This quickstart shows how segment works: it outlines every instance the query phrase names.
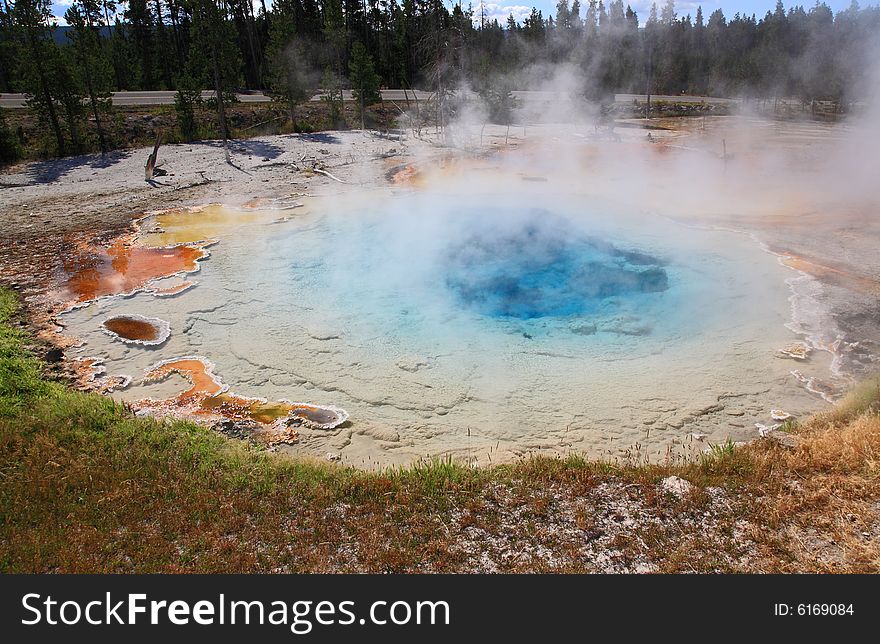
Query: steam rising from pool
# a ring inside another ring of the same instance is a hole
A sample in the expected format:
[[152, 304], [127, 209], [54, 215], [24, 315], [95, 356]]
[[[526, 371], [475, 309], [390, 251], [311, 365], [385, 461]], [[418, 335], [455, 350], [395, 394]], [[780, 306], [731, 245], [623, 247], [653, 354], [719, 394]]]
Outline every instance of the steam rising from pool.
[[[329, 450], [356, 464], [401, 463], [444, 453], [485, 462], [533, 452], [615, 454], [638, 445], [661, 458], [667, 449], [684, 449], [695, 434], [716, 441], [754, 436], [754, 422], [766, 422], [770, 407], [798, 413], [821, 405], [790, 376], [792, 361], [774, 356], [798, 337], [784, 327], [790, 316], [786, 279], [792, 274], [745, 235], [686, 227], [664, 219], [564, 197], [542, 199], [541, 208], [530, 207], [517, 197], [382, 192], [346, 199], [313, 199], [286, 222], [253, 221], [226, 231], [199, 273], [197, 286], [174, 298], [156, 298], [144, 292], [125, 299], [105, 299], [65, 315], [68, 331], [82, 338], [93, 353], [98, 346], [109, 371], [135, 377], [125, 399], [173, 399], [190, 386], [185, 381], [143, 378], [152, 365], [184, 356], [203, 356], [234, 394], [344, 409], [350, 422], [332, 429], [299, 428], [298, 451], [324, 456]], [[100, 333], [101, 320], [127, 313], [167, 319], [174, 332], [161, 347], [126, 346]]]

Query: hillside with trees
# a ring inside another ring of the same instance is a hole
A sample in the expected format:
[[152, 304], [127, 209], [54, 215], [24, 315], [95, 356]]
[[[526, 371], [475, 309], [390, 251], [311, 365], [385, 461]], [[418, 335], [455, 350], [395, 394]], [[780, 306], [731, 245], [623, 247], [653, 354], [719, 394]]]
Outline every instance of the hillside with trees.
[[[853, 5], [835, 15], [825, 3], [785, 8], [780, 1], [763, 16], [743, 15], [725, 16], [719, 8], [706, 18], [699, 7], [694, 15], [681, 15], [670, 0], [641, 17], [622, 1], [558, 2], [555, 15], [545, 16], [535, 8], [520, 24], [511, 15], [503, 25], [459, 4], [448, 7], [438, 0], [277, 0], [256, 10], [250, 0], [72, 0], [60, 28], [48, 0], [0, 0], [0, 92], [24, 92], [46, 132], [51, 132], [56, 154], [71, 154], [83, 150], [83, 121], [92, 122], [102, 150], [108, 147], [102, 123], [110, 109], [109, 93], [124, 90], [177, 90], [178, 120], [185, 128], [200, 89], [215, 89], [220, 135], [229, 136], [223, 112], [237, 89], [264, 90], [286, 106], [295, 129], [297, 106], [321, 88], [333, 110], [340, 88], [354, 88], [361, 121], [366, 103], [376, 99], [378, 87], [426, 89], [444, 94], [466, 85], [484, 94], [499, 85], [525, 90], [520, 71], [536, 64], [568, 63], [581, 72], [575, 92], [601, 102], [614, 92], [774, 97], [833, 100], [843, 104], [867, 94], [867, 73], [880, 33], [880, 8]], [[10, 138], [0, 130], [0, 142]]]

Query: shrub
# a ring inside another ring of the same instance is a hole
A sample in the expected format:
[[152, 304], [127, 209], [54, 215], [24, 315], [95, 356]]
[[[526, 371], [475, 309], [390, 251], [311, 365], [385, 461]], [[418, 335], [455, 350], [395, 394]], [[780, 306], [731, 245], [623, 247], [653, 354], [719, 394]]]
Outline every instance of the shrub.
[[4, 113], [2, 108], [0, 108], [0, 162], [6, 163], [15, 161], [19, 159], [21, 155], [21, 150], [17, 135], [9, 128], [6, 122]]
[[189, 77], [180, 80], [174, 104], [177, 117], [178, 129], [183, 140], [187, 141], [191, 141], [198, 138], [198, 126], [196, 118], [196, 107], [202, 103], [201, 92], [198, 87]]

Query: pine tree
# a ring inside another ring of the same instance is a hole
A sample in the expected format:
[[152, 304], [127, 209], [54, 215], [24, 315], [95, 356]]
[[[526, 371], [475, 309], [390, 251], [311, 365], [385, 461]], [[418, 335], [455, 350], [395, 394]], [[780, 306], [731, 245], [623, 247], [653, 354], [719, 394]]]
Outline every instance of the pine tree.
[[519, 105], [519, 101], [513, 94], [513, 86], [508, 77], [500, 76], [485, 84], [479, 91], [480, 96], [485, 104], [490, 122], [508, 126], [508, 130], [513, 121], [514, 112]]
[[215, 101], [222, 140], [227, 161], [231, 162], [228, 146], [230, 132], [227, 121], [226, 104], [234, 99], [234, 89], [239, 81], [241, 65], [236, 46], [234, 28], [226, 18], [224, 11], [217, 3], [223, 0], [191, 0], [192, 19], [191, 38], [192, 38], [189, 64], [194, 79], [205, 79], [213, 86], [215, 93]]
[[293, 12], [284, 3], [276, 3], [273, 8], [272, 18], [269, 29], [268, 66], [267, 80], [270, 94], [273, 99], [286, 104], [293, 132], [297, 132], [296, 109], [297, 105], [310, 98], [316, 85], [314, 75], [309, 71], [306, 48], [296, 37], [296, 25]]
[[358, 107], [361, 129], [365, 129], [365, 119], [366, 107], [381, 101], [380, 86], [380, 80], [375, 71], [373, 60], [362, 43], [358, 41], [353, 45], [349, 67], [349, 79], [351, 83], [352, 93]]
[[559, 29], [566, 32], [572, 27], [571, 20], [572, 15], [569, 6], [568, 0], [559, 0], [556, 5], [557, 12], [556, 15], [556, 24]]
[[12, 162], [20, 158], [21, 151], [18, 139], [14, 132], [7, 125], [3, 108], [0, 108], [0, 163], [5, 163]]
[[154, 35], [158, 60], [158, 69], [161, 70], [163, 80], [165, 88], [170, 88], [172, 84], [171, 65], [172, 53], [165, 26], [165, 17], [161, 0], [153, 0], [154, 4], [155, 32]]
[[177, 90], [174, 103], [179, 133], [184, 141], [194, 141], [198, 136], [198, 124], [196, 118], [196, 109], [202, 102], [200, 84], [187, 74], [177, 78]]
[[62, 129], [60, 112], [63, 107], [59, 98], [62, 75], [57, 68], [61, 63], [57, 46], [51, 36], [52, 4], [50, 0], [17, 0], [12, 10], [13, 22], [16, 38], [16, 49], [21, 87], [27, 96], [27, 102], [35, 111], [40, 121], [50, 127], [55, 139], [56, 151], [59, 156], [64, 156], [67, 152], [66, 140]]
[[13, 38], [13, 20], [12, 9], [9, 4], [8, 0], [0, 0], [0, 93], [12, 91], [13, 79], [13, 73], [15, 54], [15, 44]]
[[543, 44], [545, 36], [545, 25], [542, 12], [533, 7], [531, 13], [524, 21], [522, 28], [522, 33], [527, 39], [537, 43]]
[[[109, 51], [109, 58], [113, 70], [114, 78], [114, 85], [117, 90], [123, 90], [122, 73], [122, 68], [117, 66], [117, 47], [118, 39], [115, 31], [121, 28], [118, 18], [116, 15], [117, 7], [116, 0], [99, 0], [102, 11], [103, 11], [104, 23], [108, 31], [108, 36], [106, 39], [106, 46]], [[112, 12], [116, 21], [115, 28], [110, 17]]]
[[132, 41], [134, 58], [132, 62], [136, 70], [137, 85], [140, 89], [149, 90], [156, 90], [155, 73], [155, 44], [153, 34], [153, 27], [154, 21], [148, 0], [129, 0], [125, 16], [128, 21], [128, 28]]
[[245, 76], [248, 87], [263, 87], [263, 43], [257, 28], [252, 0], [232, 0], [229, 4], [232, 9], [236, 24], [238, 28], [240, 48], [245, 65]]
[[69, 153], [78, 154], [84, 151], [84, 145], [82, 128], [86, 115], [86, 111], [84, 103], [85, 96], [75, 68], [69, 51], [63, 51], [56, 45], [50, 51], [52, 58], [51, 70], [52, 74], [52, 83], [55, 88], [55, 93], [64, 113], [64, 119], [70, 144]]
[[323, 0], [323, 15], [324, 19], [323, 36], [327, 46], [325, 65], [330, 67], [335, 74], [341, 75], [343, 71], [343, 62], [345, 43], [347, 38], [345, 20], [341, 0]]
[[325, 67], [321, 83], [321, 87], [323, 91], [322, 101], [328, 108], [328, 120], [331, 129], [339, 129], [345, 126], [343, 106], [343, 97], [342, 86], [338, 75], [334, 73], [330, 66]]
[[116, 90], [120, 91], [132, 89], [138, 87], [138, 74], [134, 62], [135, 56], [131, 49], [131, 44], [127, 38], [126, 34], [129, 27], [116, 15], [112, 31], [108, 40], [110, 44], [111, 63], [113, 68]]
[[106, 154], [109, 148], [106, 134], [102, 121], [102, 114], [109, 113], [111, 108], [110, 75], [110, 67], [100, 40], [100, 32], [103, 21], [101, 7], [96, 0], [76, 0], [65, 13], [65, 19], [72, 29], [68, 34], [72, 45], [79, 74], [86, 91], [95, 123], [102, 154]]
[[[74, 152], [83, 134], [83, 96], [89, 116], [106, 135], [101, 105], [106, 88], [150, 90], [177, 86], [188, 74], [189, 92], [206, 87], [221, 87], [216, 103], [221, 134], [229, 136], [224, 112], [236, 84], [267, 88], [295, 120], [296, 107], [317, 83], [308, 70], [328, 69], [324, 91], [333, 128], [344, 125], [340, 86], [344, 74], [366, 74], [371, 58], [375, 84], [411, 89], [414, 83], [435, 91], [432, 107], [439, 128], [456, 106], [448, 98], [463, 79], [477, 86], [500, 74], [513, 74], [530, 65], [563, 62], [580, 65], [594, 101], [618, 92], [697, 93], [749, 96], [799, 95], [807, 102], [819, 98], [840, 100], [865, 97], [873, 90], [869, 78], [873, 42], [880, 31], [880, 9], [854, 4], [834, 14], [826, 4], [785, 9], [781, 0], [767, 0], [769, 9], [761, 19], [741, 14], [728, 21], [719, 10], [707, 19], [698, 6], [694, 17], [677, 15], [674, 0], [656, 0], [644, 29], [640, 29], [638, 15], [621, 0], [555, 0], [552, 19], [536, 8], [519, 24], [512, 14], [504, 27], [487, 15], [475, 26], [474, 13], [459, 2], [445, 4], [439, 0], [275, 0], [258, 4], [245, 0], [70, 0], [87, 26], [77, 28], [73, 14], [71, 46], [56, 44], [50, 0], [0, 0], [0, 91], [25, 91], [45, 131], [53, 136], [49, 147], [60, 153]], [[195, 94], [184, 96], [181, 119], [188, 136], [195, 136]], [[98, 71], [111, 63], [113, 83], [105, 87]], [[365, 126], [366, 101], [358, 101], [357, 109]]]

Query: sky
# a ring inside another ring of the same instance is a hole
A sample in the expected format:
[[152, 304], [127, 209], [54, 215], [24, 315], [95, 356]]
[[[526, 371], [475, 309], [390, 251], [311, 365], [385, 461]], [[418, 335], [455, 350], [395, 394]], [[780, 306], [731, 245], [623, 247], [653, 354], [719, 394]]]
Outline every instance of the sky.
[[[726, 16], [731, 17], [736, 13], [755, 14], [760, 18], [769, 10], [774, 9], [776, 0], [706, 0], [702, 2], [695, 0], [676, 0], [677, 13], [682, 17], [688, 14], [695, 15], [698, 4], [703, 6], [703, 13], [706, 18], [717, 8], [721, 8]], [[545, 18], [549, 15], [555, 16], [557, 0], [533, 0], [529, 3], [519, 0], [503, 1], [483, 0], [488, 20], [496, 18], [503, 24], [512, 12], [520, 23], [531, 11], [533, 6], [541, 10]], [[639, 16], [640, 24], [644, 24], [648, 16], [652, 0], [629, 0], [629, 3]], [[851, 0], [824, 0], [834, 12], [849, 7]], [[60, 18], [70, 4], [70, 0], [56, 0], [54, 7], [54, 15]], [[801, 0], [796, 2], [783, 0], [786, 8], [795, 5], [811, 6], [816, 0]], [[876, 5], [878, 1], [862, 0], [861, 6]], [[478, 16], [480, 0], [472, 0], [472, 4]], [[581, 0], [583, 15], [589, 0]], [[664, 4], [666, 0], [657, 0], [658, 8]], [[470, 0], [461, 0], [462, 4], [467, 5]], [[452, 4], [452, 0], [445, 0], [448, 6]], [[271, 6], [271, 1], [266, 4]], [[258, 2], [254, 0], [256, 7]]]
[[[728, 18], [739, 12], [747, 15], [754, 14], [759, 18], [774, 8], [776, 0], [706, 0], [701, 2], [694, 0], [676, 0], [675, 4], [678, 16], [695, 15], [698, 6], [702, 5], [705, 20], [715, 10], [720, 8]], [[545, 19], [549, 14], [555, 17], [557, 0], [535, 0], [531, 2], [521, 2], [517, 0], [510, 2], [485, 0], [486, 15], [491, 19], [496, 18], [503, 24], [512, 12], [520, 23], [531, 11], [532, 6], [541, 10]], [[640, 24], [645, 24], [653, 0], [629, 0], [631, 7], [638, 13]], [[825, 0], [825, 2], [835, 13], [850, 6], [852, 0]], [[816, 0], [801, 0], [797, 2], [782, 0], [787, 10], [791, 6], [802, 5], [807, 8], [813, 5]], [[860, 6], [876, 5], [878, 3], [868, 0], [860, 0]], [[581, 0], [582, 16], [590, 0]], [[664, 5], [666, 0], [657, 0], [658, 9]], [[479, 14], [479, 0], [474, 0], [474, 6]], [[628, 0], [623, 0], [626, 6]]]

